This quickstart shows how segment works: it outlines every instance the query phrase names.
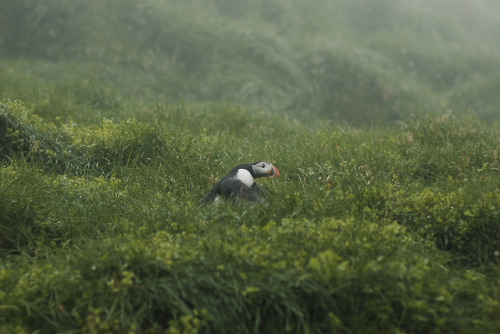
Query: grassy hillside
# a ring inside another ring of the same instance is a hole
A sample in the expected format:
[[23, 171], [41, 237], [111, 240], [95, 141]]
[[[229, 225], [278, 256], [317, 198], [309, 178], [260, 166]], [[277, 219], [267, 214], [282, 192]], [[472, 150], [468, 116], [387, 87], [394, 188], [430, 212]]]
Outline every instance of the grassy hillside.
[[[359, 131], [351, 128], [322, 128], [313, 130], [268, 114], [251, 114], [230, 106], [177, 107], [159, 106], [138, 120], [85, 125], [44, 120], [18, 102], [3, 101], [0, 112], [2, 170], [0, 179], [1, 231], [1, 329], [7, 332], [55, 331], [122, 332], [298, 332], [421, 332], [444, 331], [488, 332], [498, 328], [500, 220], [499, 129], [481, 125], [474, 114], [456, 118], [453, 114], [414, 117], [397, 127]], [[272, 192], [266, 205], [236, 207], [227, 203], [201, 208], [196, 203], [229, 168], [237, 163], [262, 159], [273, 160], [283, 176], [262, 182]]]
[[[282, 0], [260, 1], [193, 0], [189, 1], [89, 1], [84, 4], [57, 0], [46, 1], [22, 0], [3, 4], [0, 16], [0, 54], [12, 61], [2, 62], [0, 94], [18, 99], [19, 90], [11, 88], [27, 76], [31, 85], [40, 85], [46, 94], [90, 81], [134, 100], [158, 101], [167, 103], [221, 101], [264, 108], [305, 120], [311, 119], [345, 121], [356, 124], [384, 123], [420, 110], [452, 108], [456, 113], [473, 109], [486, 120], [498, 119], [500, 81], [497, 75], [500, 69], [500, 46], [496, 32], [500, 30], [500, 9], [494, 0], [483, 0], [474, 2], [449, 0], [438, 2], [421, 0], [410, 3], [396, 0], [360, 1], [355, 2], [315, 0], [306, 2]], [[112, 101], [108, 101], [100, 108], [109, 108]], [[29, 59], [28, 63], [14, 59]]]
[[[424, 333], [439, 332], [494, 333], [500, 328], [500, 130], [498, 121], [499, 59], [499, 5], [492, 1], [423, 0], [331, 1], [128, 0], [71, 2], [60, 0], [0, 1], [0, 305], [0, 333], [376, 333]], [[269, 192], [266, 204], [235, 206], [227, 202], [200, 208], [198, 201], [236, 164], [266, 159], [276, 165], [282, 176], [260, 182]]]

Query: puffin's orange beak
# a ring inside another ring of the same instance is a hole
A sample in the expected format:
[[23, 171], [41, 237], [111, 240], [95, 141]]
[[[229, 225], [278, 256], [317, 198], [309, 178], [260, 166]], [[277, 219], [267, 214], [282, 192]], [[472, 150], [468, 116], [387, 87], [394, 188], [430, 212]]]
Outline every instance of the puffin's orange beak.
[[275, 166], [271, 164], [272, 170], [269, 171], [268, 174], [270, 178], [272, 178], [279, 177], [280, 175], [279, 171], [278, 170]]

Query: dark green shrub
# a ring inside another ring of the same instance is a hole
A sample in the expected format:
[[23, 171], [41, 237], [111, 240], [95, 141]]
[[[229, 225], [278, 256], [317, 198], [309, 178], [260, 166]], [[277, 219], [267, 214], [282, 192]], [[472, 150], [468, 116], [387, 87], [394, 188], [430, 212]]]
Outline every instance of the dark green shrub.
[[39, 163], [43, 166], [59, 171], [64, 171], [65, 167], [65, 161], [68, 154], [68, 146], [70, 139], [57, 128], [53, 123], [45, 122], [40, 118], [32, 113], [19, 101], [11, 101], [7, 100], [0, 103], [0, 159], [7, 162], [14, 157], [22, 157], [32, 163]]
[[42, 232], [40, 227], [36, 222], [38, 215], [35, 208], [37, 199], [43, 196], [43, 189], [39, 175], [35, 172], [21, 168], [0, 166], [0, 256], [11, 254], [17, 254], [23, 251], [32, 252], [34, 251], [38, 238]]
[[166, 149], [166, 145], [158, 131], [155, 127], [132, 120], [114, 123], [110, 120], [103, 119], [101, 125], [91, 126], [83, 128], [73, 122], [59, 127], [52, 123], [46, 122], [28, 110], [22, 103], [6, 101], [0, 105], [0, 130], [4, 130], [0, 136], [0, 152], [2, 160], [8, 161], [10, 156], [21, 156], [31, 163], [39, 164], [48, 170], [64, 173], [85, 174], [95, 175], [110, 174], [113, 168], [120, 165], [147, 164], [159, 157]]

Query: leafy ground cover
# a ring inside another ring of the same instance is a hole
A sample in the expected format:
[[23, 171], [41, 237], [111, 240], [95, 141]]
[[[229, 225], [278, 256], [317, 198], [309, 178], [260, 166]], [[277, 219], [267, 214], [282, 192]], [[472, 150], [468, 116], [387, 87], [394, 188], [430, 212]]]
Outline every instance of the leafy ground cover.
[[[458, 117], [451, 113], [416, 116], [397, 126], [362, 130], [346, 127], [307, 128], [293, 121], [225, 105], [185, 106], [158, 106], [140, 120], [104, 121], [100, 124], [63, 123], [39, 117], [19, 101], [4, 100], [0, 106], [2, 161], [0, 184], [1, 226], [1, 317], [3, 331], [174, 332], [383, 332], [493, 331], [499, 325], [500, 195], [498, 128], [481, 124], [473, 113]], [[227, 203], [201, 208], [196, 203], [233, 164], [260, 159], [274, 161], [283, 177], [264, 181], [271, 194], [266, 205], [237, 207]]]

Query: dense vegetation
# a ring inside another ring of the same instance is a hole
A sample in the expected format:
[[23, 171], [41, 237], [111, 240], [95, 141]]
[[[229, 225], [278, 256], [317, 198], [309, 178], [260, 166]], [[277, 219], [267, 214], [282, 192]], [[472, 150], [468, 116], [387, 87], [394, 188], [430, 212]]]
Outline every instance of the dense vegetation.
[[[500, 190], [499, 131], [482, 126], [473, 115], [458, 119], [449, 113], [439, 117], [416, 117], [398, 128], [358, 131], [348, 128], [310, 130], [268, 115], [250, 117], [239, 109], [220, 106], [214, 109], [166, 108], [150, 114], [150, 120], [114, 122], [105, 120], [99, 125], [58, 124], [39, 118], [18, 102], [6, 101], [1, 104], [2, 151], [3, 165], [1, 176], [2, 322], [5, 330], [53, 332], [80, 328], [90, 331], [160, 330], [187, 331], [201, 328], [215, 332], [259, 332], [390, 331], [426, 332], [444, 330], [487, 331], [499, 327], [499, 308]], [[264, 154], [280, 168], [283, 177], [264, 183], [273, 193], [267, 205], [235, 207], [228, 204], [199, 209], [197, 202], [216, 179], [236, 162], [258, 160]]]
[[[347, 1], [131, 1], [82, 2], [21, 0], [1, 2], [0, 28], [0, 108], [0, 332], [181, 333], [318, 333], [435, 332], [492, 333], [500, 328], [500, 174], [499, 81], [498, 4], [485, 0], [448, 7], [453, 1]], [[270, 192], [266, 204], [235, 206], [227, 202], [200, 208], [197, 201], [235, 164], [265, 159], [274, 162], [282, 177], [261, 182]]]

